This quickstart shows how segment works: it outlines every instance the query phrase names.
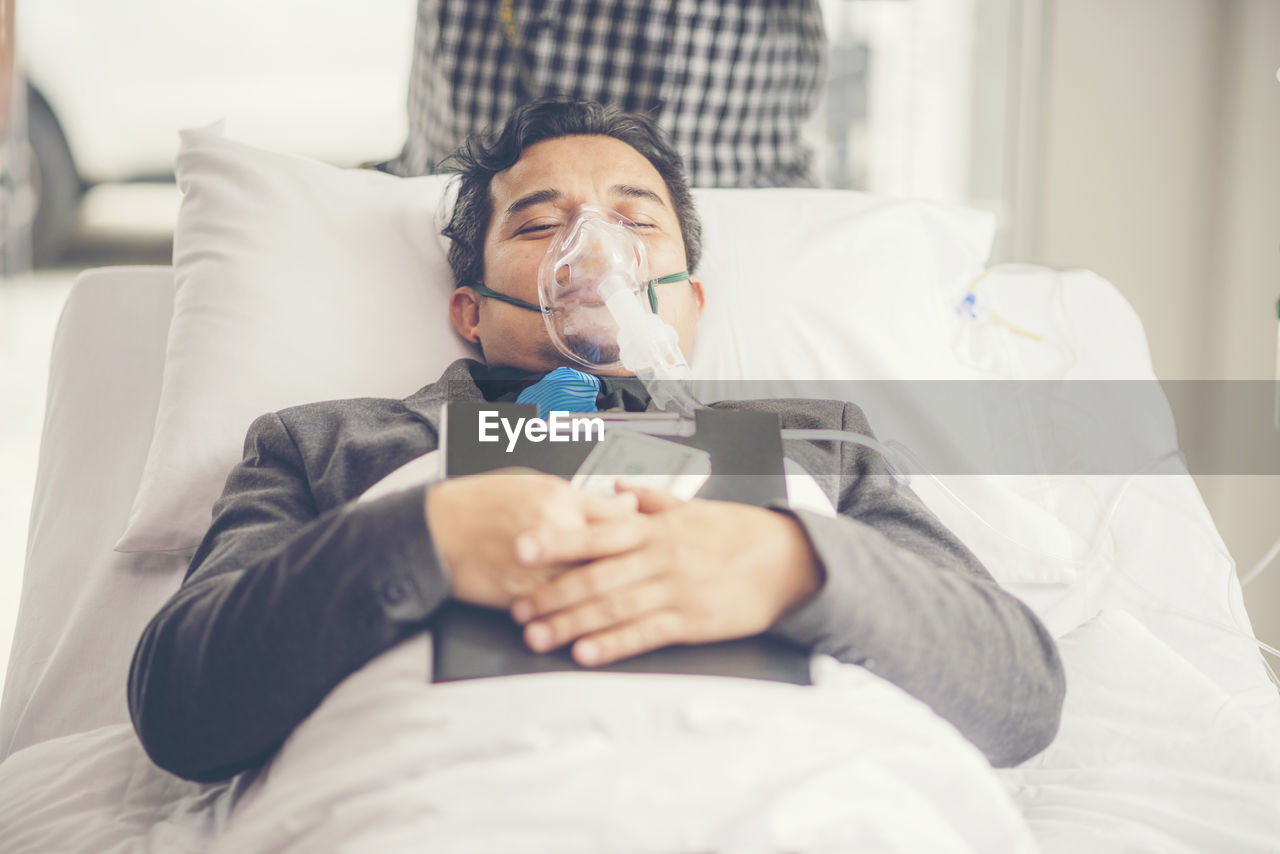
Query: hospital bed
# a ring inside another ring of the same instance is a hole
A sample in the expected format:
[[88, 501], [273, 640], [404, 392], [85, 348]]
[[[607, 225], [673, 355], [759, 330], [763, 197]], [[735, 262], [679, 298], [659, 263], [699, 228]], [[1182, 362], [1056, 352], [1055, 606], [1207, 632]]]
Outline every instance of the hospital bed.
[[[237, 144], [214, 128], [185, 132], [177, 173], [184, 193], [172, 266], [86, 270], [73, 287], [57, 330], [18, 623], [0, 711], [0, 851], [33, 851], [777, 851], [1274, 851], [1280, 843], [1280, 700], [1255, 643], [1231, 560], [1190, 477], [1170, 453], [1128, 472], [916, 473], [911, 486], [1058, 638], [1069, 685], [1060, 733], [1050, 748], [1017, 768], [998, 771], [930, 710], [865, 670], [815, 659], [815, 689], [716, 678], [568, 673], [431, 687], [423, 676], [426, 637], [405, 641], [340, 684], [264, 770], [211, 785], [183, 782], [151, 765], [130, 729], [124, 691], [132, 649], [146, 621], [176, 588], [251, 417], [298, 402], [362, 394], [406, 396], [467, 350], [449, 330], [443, 307], [450, 284], [437, 227], [450, 199], [444, 182], [342, 170]], [[852, 390], [882, 437], [912, 447], [948, 433], [913, 382], [1122, 380], [1156, 387], [1140, 322], [1114, 287], [1088, 272], [985, 266], [994, 228], [989, 216], [943, 205], [827, 191], [698, 191], [706, 232], [707, 311], [692, 360], [695, 373], [731, 397], [758, 388], [773, 396]], [[1016, 413], [993, 411], [979, 430], [995, 440], [1022, 431]], [[804, 472], [788, 473], [792, 501], [821, 501]], [[1156, 447], [1177, 448], [1168, 412], [1152, 429]]]

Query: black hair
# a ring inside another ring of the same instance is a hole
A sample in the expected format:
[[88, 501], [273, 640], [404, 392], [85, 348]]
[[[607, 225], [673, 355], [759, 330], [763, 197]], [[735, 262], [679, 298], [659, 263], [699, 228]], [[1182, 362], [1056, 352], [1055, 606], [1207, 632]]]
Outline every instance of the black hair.
[[492, 133], [471, 135], [460, 149], [440, 164], [440, 171], [456, 173], [457, 194], [451, 217], [442, 234], [451, 240], [448, 258], [457, 286], [481, 283], [484, 270], [484, 243], [492, 215], [491, 183], [494, 176], [514, 165], [528, 148], [542, 141], [577, 135], [605, 135], [625, 142], [649, 160], [664, 180], [680, 225], [689, 272], [695, 271], [701, 252], [701, 228], [680, 157], [652, 120], [644, 114], [628, 113], [615, 106], [551, 95], [520, 106], [495, 138]]

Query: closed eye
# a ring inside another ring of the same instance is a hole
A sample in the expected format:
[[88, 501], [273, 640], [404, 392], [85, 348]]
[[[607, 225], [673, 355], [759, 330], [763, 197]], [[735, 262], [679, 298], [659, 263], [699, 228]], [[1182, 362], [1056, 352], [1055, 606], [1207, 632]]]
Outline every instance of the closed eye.
[[525, 226], [516, 232], [517, 235], [521, 235], [543, 233], [557, 229], [560, 225], [552, 223], [544, 223]]

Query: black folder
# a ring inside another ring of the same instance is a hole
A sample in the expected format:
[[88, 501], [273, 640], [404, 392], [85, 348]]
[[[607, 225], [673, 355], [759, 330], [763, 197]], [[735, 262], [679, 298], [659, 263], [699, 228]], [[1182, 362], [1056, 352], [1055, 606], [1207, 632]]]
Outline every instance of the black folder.
[[[507, 613], [450, 600], [432, 615], [433, 682], [441, 682], [539, 672], [575, 670], [732, 676], [810, 685], [809, 651], [776, 637], [761, 636], [694, 646], [672, 646], [599, 667], [585, 669], [572, 660], [568, 647], [549, 653], [534, 653], [524, 642], [521, 628]], [[706, 409], [697, 411], [693, 435], [662, 435], [667, 439], [700, 448], [710, 455], [712, 473], [697, 497], [737, 501], [760, 506], [786, 498], [779, 419], [773, 413]], [[524, 466], [570, 479], [594, 446], [594, 442], [518, 442], [509, 453], [506, 442], [480, 442], [479, 413], [495, 411], [509, 422], [538, 415], [536, 406], [452, 401], [445, 406], [441, 447], [446, 477], [474, 474], [509, 466]]]

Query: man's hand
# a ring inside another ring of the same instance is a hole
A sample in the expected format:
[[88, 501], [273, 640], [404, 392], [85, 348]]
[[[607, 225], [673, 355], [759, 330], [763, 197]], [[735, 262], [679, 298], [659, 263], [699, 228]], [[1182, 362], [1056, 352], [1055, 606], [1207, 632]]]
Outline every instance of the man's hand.
[[564, 562], [519, 560], [517, 537], [531, 530], [543, 531], [552, 538], [580, 536], [589, 524], [613, 522], [628, 516], [638, 519], [636, 495], [601, 496], [574, 489], [565, 480], [528, 469], [511, 468], [492, 473], [458, 478], [439, 483], [428, 490], [424, 510], [430, 531], [451, 575], [454, 595], [462, 601], [495, 608], [508, 608], [516, 597], [556, 577], [568, 567]]
[[756, 635], [771, 626], [780, 616], [817, 593], [824, 576], [805, 534], [793, 518], [775, 511], [729, 502], [700, 500], [682, 501], [653, 490], [626, 489], [637, 496], [642, 514], [604, 520], [569, 531], [534, 528], [522, 540], [521, 559], [529, 566], [582, 564], [555, 575], [513, 603], [512, 616], [525, 626], [525, 640], [534, 651], [547, 651], [574, 641], [573, 657], [584, 666], [604, 664], [672, 644], [696, 644]]

